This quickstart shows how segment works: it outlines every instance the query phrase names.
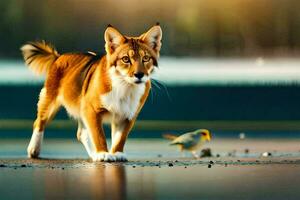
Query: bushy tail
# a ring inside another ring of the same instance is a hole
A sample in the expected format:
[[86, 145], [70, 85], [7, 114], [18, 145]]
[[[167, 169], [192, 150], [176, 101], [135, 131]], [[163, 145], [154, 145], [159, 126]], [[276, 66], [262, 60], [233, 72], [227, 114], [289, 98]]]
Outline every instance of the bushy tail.
[[163, 134], [162, 136], [167, 139], [172, 140], [176, 139], [178, 136], [172, 134], [166, 133], [167, 134]]
[[46, 72], [60, 55], [58, 53], [54, 48], [52, 45], [48, 44], [44, 41], [39, 41], [41, 42], [30, 42], [22, 46], [21, 49], [26, 65], [34, 72], [38, 74], [41, 74]]

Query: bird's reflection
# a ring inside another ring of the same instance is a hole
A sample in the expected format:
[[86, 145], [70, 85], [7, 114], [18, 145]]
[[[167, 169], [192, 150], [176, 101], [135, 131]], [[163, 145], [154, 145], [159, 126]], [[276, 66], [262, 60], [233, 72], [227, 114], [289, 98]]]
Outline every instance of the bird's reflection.
[[[83, 168], [75, 168], [38, 170], [34, 173], [35, 179], [40, 181], [34, 183], [35, 189], [33, 196], [41, 196], [45, 199], [58, 199], [62, 198], [79, 199], [110, 199], [114, 200], [127, 199], [126, 189], [127, 190], [126, 170], [123, 165], [104, 164], [106, 165], [94, 165]], [[44, 184], [40, 182], [41, 178], [44, 182]]]

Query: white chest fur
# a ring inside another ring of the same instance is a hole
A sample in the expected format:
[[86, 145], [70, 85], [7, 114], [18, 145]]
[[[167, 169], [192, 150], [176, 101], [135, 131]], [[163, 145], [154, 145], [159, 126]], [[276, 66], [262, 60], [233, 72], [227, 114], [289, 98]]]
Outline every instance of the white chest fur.
[[140, 100], [145, 91], [145, 84], [139, 84], [135, 85], [129, 84], [125, 82], [119, 78], [112, 78], [112, 90], [109, 92], [105, 94], [100, 96], [100, 99], [102, 104], [108, 111], [122, 119], [127, 119], [131, 120], [135, 115], [140, 104]]

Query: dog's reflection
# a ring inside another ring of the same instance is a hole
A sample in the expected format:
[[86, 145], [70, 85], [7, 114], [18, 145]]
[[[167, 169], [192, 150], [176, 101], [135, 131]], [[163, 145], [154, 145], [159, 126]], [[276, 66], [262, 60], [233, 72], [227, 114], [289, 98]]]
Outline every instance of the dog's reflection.
[[[43, 179], [45, 184], [43, 184], [39, 181], [34, 183], [36, 186], [35, 196], [43, 196], [47, 199], [58, 199], [62, 198], [75, 199], [114, 199], [112, 200], [126, 199], [127, 195], [126, 190], [127, 190], [126, 169], [121, 165], [106, 164], [102, 165], [95, 165], [83, 168], [67, 168], [63, 170], [59, 169], [50, 170], [50, 169], [34, 172], [36, 181]], [[40, 191], [44, 191], [42, 195]]]
[[96, 177], [98, 176], [94, 182], [94, 184], [91, 184], [91, 190], [92, 198], [99, 199], [99, 198], [108, 199], [112, 199], [117, 200], [122, 199], [126, 199], [126, 175], [124, 166], [115, 165], [112, 165], [108, 166], [104, 166], [103, 169], [95, 168], [94, 167], [93, 172], [91, 172], [92, 179], [92, 177]]

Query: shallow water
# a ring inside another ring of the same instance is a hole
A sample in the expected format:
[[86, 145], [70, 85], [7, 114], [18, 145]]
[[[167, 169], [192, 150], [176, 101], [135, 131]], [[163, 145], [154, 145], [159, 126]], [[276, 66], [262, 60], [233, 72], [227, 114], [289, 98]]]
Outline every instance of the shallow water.
[[144, 167], [140, 166], [134, 167], [128, 166], [107, 164], [99, 166], [75, 168], [39, 168], [29, 167], [20, 169], [8, 168], [0, 168], [0, 179], [2, 183], [0, 186], [1, 197], [7, 199], [114, 199], [203, 199], [300, 199], [299, 187], [300, 181], [300, 164], [248, 165], [228, 165], [227, 167], [219, 165], [214, 165], [210, 168], [205, 165], [189, 166], [185, 167], [181, 166], [167, 167]]
[[[214, 157], [204, 158], [196, 160], [189, 154], [184, 155], [175, 148], [168, 145], [168, 141], [161, 139], [129, 139], [125, 149], [130, 161], [126, 163], [94, 163], [89, 160], [82, 145], [74, 139], [45, 139], [41, 156], [45, 159], [39, 160], [26, 159], [26, 147], [29, 139], [0, 139], [0, 195], [6, 199], [119, 199], [225, 199], [300, 199], [299, 189], [300, 179], [300, 139], [283, 138], [247, 139], [242, 140], [235, 138], [218, 138], [209, 143], [205, 144], [204, 148], [211, 148]], [[271, 152], [271, 157], [261, 157], [261, 153], [266, 151]], [[249, 149], [249, 153], [245, 153], [245, 149]], [[210, 168], [207, 166], [213, 161]], [[215, 156], [220, 153], [220, 157]]]

